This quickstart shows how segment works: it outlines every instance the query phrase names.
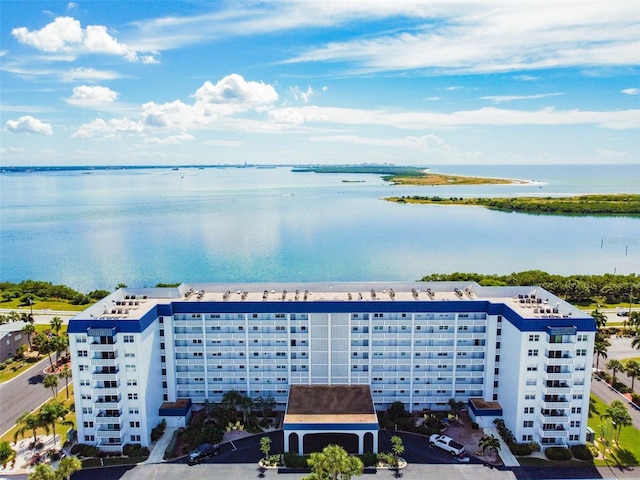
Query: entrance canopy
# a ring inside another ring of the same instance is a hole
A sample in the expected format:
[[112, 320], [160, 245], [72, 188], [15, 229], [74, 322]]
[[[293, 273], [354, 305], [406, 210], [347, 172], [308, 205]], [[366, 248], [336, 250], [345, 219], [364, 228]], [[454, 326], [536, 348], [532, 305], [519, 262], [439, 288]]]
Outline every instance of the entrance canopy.
[[335, 433], [356, 435], [358, 439], [358, 449], [360, 454], [364, 453], [366, 440], [367, 450], [377, 454], [377, 443], [379, 426], [369, 385], [291, 385], [284, 422], [285, 451], [290, 451], [290, 440], [297, 440], [297, 445], [291, 445], [291, 449], [300, 453], [304, 453], [304, 436], [321, 433], [326, 434]]

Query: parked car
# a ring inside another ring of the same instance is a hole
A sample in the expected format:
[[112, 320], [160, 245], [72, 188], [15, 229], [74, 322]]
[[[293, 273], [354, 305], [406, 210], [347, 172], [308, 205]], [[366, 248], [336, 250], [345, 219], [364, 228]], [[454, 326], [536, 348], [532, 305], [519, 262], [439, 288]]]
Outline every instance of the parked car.
[[214, 445], [207, 443], [202, 444], [188, 454], [188, 462], [191, 464], [199, 463], [204, 460], [214, 455], [218, 454], [220, 450], [220, 446], [218, 444]]
[[458, 456], [463, 455], [465, 450], [464, 446], [456, 442], [448, 436], [444, 435], [432, 434], [429, 439], [429, 444], [431, 447], [435, 446], [444, 450], [448, 452], [454, 456]]

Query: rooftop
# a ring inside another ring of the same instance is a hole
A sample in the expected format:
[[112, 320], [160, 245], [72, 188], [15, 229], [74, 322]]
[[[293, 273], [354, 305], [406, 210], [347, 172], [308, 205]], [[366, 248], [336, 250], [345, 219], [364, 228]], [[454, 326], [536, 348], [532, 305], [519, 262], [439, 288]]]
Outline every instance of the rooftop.
[[369, 385], [291, 385], [284, 422], [287, 424], [302, 423], [377, 423], [377, 419]]
[[250, 283], [234, 284], [212, 283], [184, 283], [177, 287], [159, 288], [124, 288], [116, 291], [80, 314], [75, 318], [121, 319], [138, 319], [156, 305], [177, 302], [267, 302], [271, 303], [336, 301], [341, 302], [395, 302], [487, 301], [506, 304], [525, 318], [589, 318], [587, 314], [540, 287], [531, 286], [519, 287], [484, 287], [474, 282], [350, 283]]

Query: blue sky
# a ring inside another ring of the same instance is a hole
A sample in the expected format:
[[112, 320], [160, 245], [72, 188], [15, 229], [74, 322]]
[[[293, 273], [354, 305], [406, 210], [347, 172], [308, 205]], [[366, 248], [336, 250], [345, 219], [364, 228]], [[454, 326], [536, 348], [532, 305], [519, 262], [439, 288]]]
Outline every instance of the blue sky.
[[0, 149], [2, 165], [71, 165], [389, 163], [402, 165], [616, 163], [640, 163], [640, 3], [636, 1], [414, 1], [408, 0], [150, 1], [50, 2], [1, 0], [0, 5]]

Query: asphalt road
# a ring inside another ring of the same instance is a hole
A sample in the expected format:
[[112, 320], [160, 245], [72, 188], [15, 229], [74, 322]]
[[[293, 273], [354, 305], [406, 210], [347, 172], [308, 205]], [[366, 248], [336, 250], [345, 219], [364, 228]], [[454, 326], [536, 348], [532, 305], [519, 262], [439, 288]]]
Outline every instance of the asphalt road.
[[[30, 412], [51, 398], [51, 390], [44, 388], [42, 383], [44, 378], [43, 369], [48, 365], [49, 361], [47, 357], [45, 358], [23, 373], [11, 380], [0, 385], [0, 436], [15, 425], [18, 418], [25, 412]], [[64, 389], [64, 381], [62, 385]]]

